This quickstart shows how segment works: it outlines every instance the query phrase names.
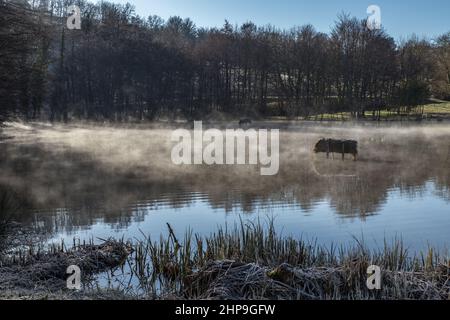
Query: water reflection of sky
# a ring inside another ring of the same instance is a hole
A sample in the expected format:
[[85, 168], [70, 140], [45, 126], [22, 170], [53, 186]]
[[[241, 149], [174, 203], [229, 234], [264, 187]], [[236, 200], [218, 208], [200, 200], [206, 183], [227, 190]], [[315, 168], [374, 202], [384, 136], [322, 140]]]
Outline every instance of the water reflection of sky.
[[437, 195], [434, 183], [429, 181], [415, 197], [396, 189], [389, 190], [387, 198], [376, 213], [365, 217], [347, 217], [339, 215], [328, 200], [317, 201], [311, 209], [304, 210], [297, 204], [288, 204], [281, 201], [270, 205], [260, 203], [255, 204], [252, 214], [245, 213], [237, 206], [230, 211], [223, 208], [212, 208], [203, 194], [196, 194], [191, 202], [180, 208], [174, 208], [163, 203], [138, 203], [133, 206], [133, 213], [127, 228], [113, 223], [108, 223], [99, 218], [90, 227], [72, 230], [59, 230], [50, 241], [55, 242], [64, 239], [65, 243], [72, 243], [74, 237], [82, 240], [114, 238], [143, 239], [144, 235], [150, 235], [153, 240], [158, 240], [161, 234], [167, 235], [167, 222], [173, 227], [180, 239], [189, 228], [200, 235], [208, 235], [216, 231], [218, 226], [227, 225], [232, 228], [240, 219], [253, 221], [258, 218], [264, 221], [271, 217], [275, 218], [276, 227], [281, 234], [309, 240], [317, 240], [317, 242], [328, 246], [332, 244], [354, 244], [353, 236], [359, 239], [363, 238], [368, 246], [374, 248], [382, 248], [385, 239], [391, 241], [401, 237], [407, 247], [414, 251], [424, 250], [430, 245], [443, 250], [450, 246], [450, 203]]
[[[63, 238], [70, 244], [74, 236], [82, 239], [115, 237], [142, 238], [144, 234], [156, 239], [163, 233], [167, 234], [166, 223], [170, 223], [181, 238], [188, 227], [200, 234], [207, 235], [217, 230], [217, 226], [227, 224], [231, 226], [241, 218], [251, 220], [273, 216], [277, 227], [285, 235], [314, 239], [323, 244], [346, 244], [363, 235], [370, 246], [382, 246], [384, 238], [391, 240], [396, 236], [402, 237], [408, 247], [420, 249], [430, 245], [444, 247], [450, 242], [449, 228], [450, 220], [450, 160], [447, 146], [450, 134], [449, 126], [383, 126], [340, 124], [309, 125], [304, 123], [288, 124], [282, 130], [280, 139], [280, 173], [273, 177], [261, 177], [257, 168], [240, 166], [222, 167], [176, 167], [169, 160], [172, 145], [167, 141], [172, 129], [126, 129], [102, 127], [47, 128], [36, 126], [31, 130], [9, 128], [7, 135], [18, 138], [0, 144], [0, 195], [5, 194], [12, 200], [6, 211], [13, 211], [17, 220], [25, 226], [33, 226], [57, 241]], [[312, 155], [313, 145], [323, 136], [358, 140], [360, 147], [359, 161], [328, 160], [325, 155]], [[266, 124], [277, 129], [279, 124], [275, 122]]]

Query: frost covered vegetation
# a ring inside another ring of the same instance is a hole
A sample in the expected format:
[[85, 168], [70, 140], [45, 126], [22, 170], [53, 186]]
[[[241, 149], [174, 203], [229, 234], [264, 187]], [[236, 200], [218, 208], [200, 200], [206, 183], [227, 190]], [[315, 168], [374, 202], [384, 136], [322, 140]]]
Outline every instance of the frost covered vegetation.
[[[153, 242], [150, 238], [133, 244], [109, 241], [100, 246], [79, 245], [70, 250], [54, 246], [50, 253], [28, 252], [19, 254], [20, 260], [3, 259], [0, 269], [0, 298], [32, 298], [43, 297], [55, 299], [103, 298], [138, 299], [242, 299], [316, 300], [337, 299], [355, 300], [376, 299], [384, 300], [409, 299], [421, 299], [446, 300], [450, 298], [450, 267], [448, 256], [441, 256], [431, 248], [421, 255], [410, 255], [401, 241], [392, 242], [377, 250], [368, 250], [363, 243], [355, 241], [355, 247], [322, 247], [310, 242], [279, 236], [270, 220], [267, 224], [259, 222], [243, 222], [231, 229], [219, 229], [208, 237], [197, 236], [188, 231], [183, 239], [177, 239], [169, 224], [170, 236]], [[119, 284], [101, 287], [94, 277], [84, 277], [85, 286], [82, 292], [75, 293], [65, 290], [65, 267], [75, 263], [80, 265], [84, 273], [90, 275], [111, 269], [112, 280], [126, 271], [126, 275]], [[368, 267], [374, 264], [382, 268], [382, 289], [378, 291], [369, 291], [366, 285]]]

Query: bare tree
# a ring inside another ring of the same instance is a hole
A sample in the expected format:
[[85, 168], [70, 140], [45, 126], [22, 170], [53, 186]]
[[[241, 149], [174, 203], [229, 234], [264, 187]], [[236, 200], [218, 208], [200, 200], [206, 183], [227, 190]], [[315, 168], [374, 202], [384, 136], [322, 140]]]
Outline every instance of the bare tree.
[[[438, 97], [446, 97], [450, 91], [449, 35], [443, 36], [434, 43], [413, 38], [399, 45], [383, 30], [369, 30], [363, 21], [341, 14], [329, 35], [317, 32], [311, 24], [284, 31], [271, 26], [259, 27], [249, 21], [238, 27], [226, 22], [222, 28], [197, 28], [193, 21], [173, 16], [166, 21], [156, 16], [141, 18], [135, 14], [133, 6], [103, 2], [95, 4], [82, 0], [75, 1], [67, 0], [35, 1], [30, 5], [25, 2], [0, 0], [0, 44], [0, 72], [0, 118], [15, 112], [29, 119], [38, 117], [43, 109], [51, 120], [68, 121], [73, 118], [117, 121], [140, 120], [153, 120], [161, 117], [198, 119], [214, 112], [251, 116], [269, 116], [308, 117], [325, 113], [349, 112], [355, 117], [366, 117], [367, 111], [379, 120], [382, 109], [395, 108], [399, 113], [408, 111], [424, 102], [432, 92]], [[82, 9], [82, 30], [66, 30], [67, 5], [75, 3]]]

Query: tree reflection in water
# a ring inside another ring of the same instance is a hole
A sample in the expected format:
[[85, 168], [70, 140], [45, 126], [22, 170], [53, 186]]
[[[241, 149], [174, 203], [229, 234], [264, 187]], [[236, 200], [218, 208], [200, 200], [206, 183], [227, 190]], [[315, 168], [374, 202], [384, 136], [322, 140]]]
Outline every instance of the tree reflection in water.
[[[228, 212], [237, 209], [245, 213], [252, 213], [258, 207], [270, 207], [295, 206], [308, 214], [319, 203], [327, 201], [341, 218], [364, 218], [377, 214], [387, 200], [390, 191], [395, 190], [414, 198], [426, 191], [427, 183], [433, 182], [438, 196], [450, 202], [450, 164], [449, 155], [450, 127], [394, 127], [292, 126], [281, 129], [281, 146], [280, 173], [274, 177], [261, 177], [258, 168], [249, 166], [237, 167], [218, 166], [212, 167], [175, 167], [170, 160], [171, 143], [170, 138], [171, 130], [159, 128], [148, 129], [136, 127], [124, 128], [77, 126], [67, 128], [33, 125], [29, 131], [14, 127], [6, 129], [8, 135], [16, 138], [0, 142], [0, 183], [3, 188], [14, 192], [25, 209], [18, 219], [25, 223], [34, 223], [50, 232], [57, 232], [63, 228], [68, 231], [89, 227], [99, 220], [125, 228], [133, 221], [143, 220], [150, 210], [156, 210], [162, 205], [174, 208], [184, 208], [199, 200], [206, 202], [211, 209], [222, 209]], [[328, 160], [324, 155], [313, 155], [312, 150], [315, 143], [324, 136], [347, 139], [358, 139], [360, 146], [359, 161]]]

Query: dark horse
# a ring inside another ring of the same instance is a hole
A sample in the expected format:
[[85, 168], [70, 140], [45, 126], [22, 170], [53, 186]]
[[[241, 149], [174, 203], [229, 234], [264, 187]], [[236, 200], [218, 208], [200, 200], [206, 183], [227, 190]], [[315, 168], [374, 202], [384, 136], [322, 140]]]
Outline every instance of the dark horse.
[[252, 124], [252, 120], [251, 120], [247, 118], [245, 119], [241, 119], [239, 122], [239, 126], [247, 125], [251, 125]]
[[330, 154], [338, 153], [342, 155], [342, 159], [345, 160], [345, 154], [352, 154], [356, 162], [358, 151], [358, 142], [351, 140], [341, 140], [325, 139], [321, 139], [316, 145], [314, 151], [316, 153], [326, 153], [328, 159]]

